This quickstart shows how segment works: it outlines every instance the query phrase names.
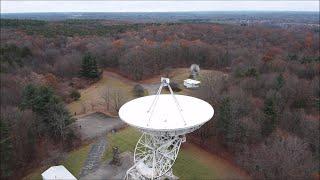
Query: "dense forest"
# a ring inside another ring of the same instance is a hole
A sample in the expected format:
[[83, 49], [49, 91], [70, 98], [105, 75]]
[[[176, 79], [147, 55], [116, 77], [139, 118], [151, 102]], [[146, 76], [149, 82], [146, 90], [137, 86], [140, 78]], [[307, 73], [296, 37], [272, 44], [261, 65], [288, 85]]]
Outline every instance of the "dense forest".
[[76, 146], [79, 141], [68, 125], [74, 121], [64, 105], [80, 97], [78, 90], [99, 79], [102, 69], [109, 68], [133, 80], [141, 80], [161, 73], [167, 68], [188, 67], [192, 64], [199, 64], [202, 69], [223, 71], [228, 75], [218, 79], [209, 74], [202, 81], [202, 87], [193, 94], [211, 103], [217, 109], [214, 118], [189, 137], [195, 142], [200, 141], [201, 145], [211, 151], [226, 152], [232, 161], [247, 170], [250, 175], [256, 179], [309, 179], [319, 172], [320, 149], [319, 144], [319, 121], [320, 99], [319, 74], [320, 69], [319, 34], [317, 30], [296, 29], [290, 30], [260, 26], [243, 26], [201, 22], [161, 23], [130, 23], [102, 20], [76, 20], [54, 21], [2, 19], [1, 24], [1, 169], [1, 178], [14, 178], [12, 171], [26, 170], [26, 164], [30, 167], [43, 159], [52, 149], [69, 150]]

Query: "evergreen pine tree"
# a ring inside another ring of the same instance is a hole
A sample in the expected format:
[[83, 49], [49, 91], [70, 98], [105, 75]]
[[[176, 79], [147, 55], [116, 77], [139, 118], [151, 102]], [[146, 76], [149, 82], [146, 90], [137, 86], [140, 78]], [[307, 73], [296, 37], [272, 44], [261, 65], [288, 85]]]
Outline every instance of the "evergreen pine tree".
[[232, 125], [232, 119], [231, 106], [231, 102], [229, 97], [227, 97], [222, 100], [221, 105], [219, 109], [219, 117], [217, 123], [218, 132], [224, 135], [226, 141], [228, 142], [232, 133], [231, 127]]
[[265, 101], [264, 105], [264, 109], [263, 109], [265, 116], [265, 117], [262, 128], [262, 135], [266, 136], [272, 133], [276, 126], [277, 114], [275, 108], [275, 102], [273, 98], [267, 98]]
[[276, 79], [276, 90], [278, 90], [282, 88], [285, 83], [285, 81], [282, 74], [280, 74]]
[[82, 63], [81, 68], [80, 75], [84, 77], [91, 78], [97, 78], [99, 76], [97, 64], [96, 59], [94, 56], [89, 53], [87, 53], [82, 59]]
[[61, 101], [53, 92], [48, 86], [44, 86], [27, 85], [23, 91], [22, 102], [19, 107], [23, 110], [26, 109], [30, 109], [39, 116], [39, 123], [40, 130], [39, 128], [40, 133], [48, 132], [54, 136], [64, 136], [63, 132], [66, 127], [71, 123], [72, 123], [72, 119], [68, 111], [64, 105]]

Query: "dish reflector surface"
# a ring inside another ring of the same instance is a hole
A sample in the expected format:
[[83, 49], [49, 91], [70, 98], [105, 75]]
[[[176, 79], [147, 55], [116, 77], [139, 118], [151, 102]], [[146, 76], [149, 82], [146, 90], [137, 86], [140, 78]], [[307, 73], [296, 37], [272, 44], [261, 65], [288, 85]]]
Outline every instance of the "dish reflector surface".
[[153, 102], [157, 95], [146, 96], [132, 100], [126, 103], [121, 107], [119, 111], [119, 115], [122, 120], [128, 124], [137, 128], [141, 130], [154, 131], [162, 131], [169, 132], [167, 131], [185, 130], [194, 128], [203, 124], [211, 119], [214, 113], [212, 106], [208, 103], [200, 99], [189, 96], [181, 95], [174, 95], [176, 98], [181, 108], [181, 111], [171, 94], [160, 94], [157, 101], [154, 105], [154, 111], [148, 111]]

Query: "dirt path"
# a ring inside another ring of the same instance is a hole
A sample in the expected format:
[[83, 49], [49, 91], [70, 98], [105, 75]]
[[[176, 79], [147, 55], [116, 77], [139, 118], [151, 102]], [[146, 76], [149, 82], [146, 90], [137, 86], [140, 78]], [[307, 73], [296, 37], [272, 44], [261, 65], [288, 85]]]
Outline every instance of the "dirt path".
[[186, 144], [183, 144], [183, 150], [191, 154], [197, 155], [198, 160], [206, 164], [213, 169], [213, 170], [218, 173], [216, 175], [218, 179], [251, 179], [247, 173], [236, 166], [232, 164], [228, 161], [218, 156], [208, 152], [204, 150], [193, 144], [188, 143], [184, 143]]

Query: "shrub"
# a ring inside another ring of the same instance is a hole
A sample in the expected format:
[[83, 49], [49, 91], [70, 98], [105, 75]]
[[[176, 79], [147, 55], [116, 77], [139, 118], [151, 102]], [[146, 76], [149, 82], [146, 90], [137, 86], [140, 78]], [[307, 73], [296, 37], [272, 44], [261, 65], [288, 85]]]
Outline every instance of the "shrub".
[[[180, 92], [182, 90], [179, 85], [178, 83], [174, 82], [170, 82], [170, 85], [173, 92]], [[169, 91], [168, 87], [164, 88]]]
[[243, 74], [247, 77], [257, 77], [258, 75], [258, 71], [254, 68], [250, 68]]
[[142, 85], [138, 84], [134, 86], [133, 89], [133, 93], [135, 97], [141, 97], [145, 95], [146, 94], [145, 91], [146, 91], [143, 87]]
[[288, 60], [291, 61], [297, 61], [298, 60], [298, 56], [295, 54], [289, 54], [287, 57]]
[[81, 96], [81, 94], [79, 93], [80, 92], [75, 89], [73, 90], [72, 90], [70, 94], [70, 98], [72, 98], [74, 100], [78, 100]]
[[258, 77], [259, 75], [259, 73], [257, 69], [253, 67], [248, 68], [241, 66], [237, 66], [239, 67], [234, 67], [233, 70], [233, 75], [236, 77]]

